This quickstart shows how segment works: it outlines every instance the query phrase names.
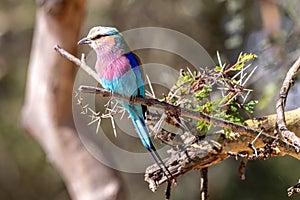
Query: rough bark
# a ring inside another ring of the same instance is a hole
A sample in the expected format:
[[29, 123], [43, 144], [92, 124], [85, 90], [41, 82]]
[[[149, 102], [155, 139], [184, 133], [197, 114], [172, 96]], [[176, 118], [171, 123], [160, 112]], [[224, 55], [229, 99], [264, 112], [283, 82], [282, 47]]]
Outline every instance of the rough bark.
[[53, 48], [57, 43], [76, 55], [77, 47], [76, 43], [78, 39], [86, 2], [85, 0], [43, 0], [39, 1], [36, 16], [36, 23], [29, 65], [25, 101], [22, 114], [22, 123], [27, 132], [40, 143], [45, 152], [47, 157], [62, 176], [69, 191], [71, 198], [76, 200], [125, 199], [125, 196], [120, 177], [117, 172], [104, 165], [91, 156], [80, 141], [74, 125], [72, 113], [72, 93], [73, 85], [76, 69], [72, 63], [58, 55]]

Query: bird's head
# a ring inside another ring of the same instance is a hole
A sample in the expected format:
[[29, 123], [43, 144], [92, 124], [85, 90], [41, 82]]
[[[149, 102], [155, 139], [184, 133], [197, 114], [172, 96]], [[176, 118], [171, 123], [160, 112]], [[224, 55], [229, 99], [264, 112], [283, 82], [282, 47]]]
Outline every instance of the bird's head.
[[125, 41], [123, 37], [116, 28], [112, 27], [96, 26], [91, 29], [86, 37], [82, 38], [78, 43], [78, 45], [81, 44], [87, 44], [96, 50], [100, 49], [104, 50], [114, 50], [121, 49], [126, 51], [127, 50], [127, 46]]

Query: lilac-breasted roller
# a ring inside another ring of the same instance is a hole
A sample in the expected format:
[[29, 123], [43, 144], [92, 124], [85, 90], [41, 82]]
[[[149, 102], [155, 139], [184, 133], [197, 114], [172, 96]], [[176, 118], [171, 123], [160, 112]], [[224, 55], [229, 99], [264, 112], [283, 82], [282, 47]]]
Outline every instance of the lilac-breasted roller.
[[[116, 28], [110, 27], [97, 26], [92, 28], [89, 32], [87, 36], [79, 41], [78, 44], [89, 44], [95, 51], [97, 55], [97, 60], [95, 65], [95, 69], [100, 79], [102, 86], [106, 89], [127, 97], [136, 96], [145, 97], [145, 90], [141, 72], [139, 67], [140, 63], [138, 58], [135, 54], [131, 52], [121, 33]], [[163, 163], [161, 158], [157, 152], [150, 137], [149, 132], [145, 124], [145, 118], [146, 106], [142, 106], [138, 104], [133, 104], [126, 101], [117, 100], [126, 110], [129, 114], [132, 120], [134, 126], [143, 144], [150, 153], [159, 167], [161, 168], [168, 179], [173, 178], [167, 167]]]

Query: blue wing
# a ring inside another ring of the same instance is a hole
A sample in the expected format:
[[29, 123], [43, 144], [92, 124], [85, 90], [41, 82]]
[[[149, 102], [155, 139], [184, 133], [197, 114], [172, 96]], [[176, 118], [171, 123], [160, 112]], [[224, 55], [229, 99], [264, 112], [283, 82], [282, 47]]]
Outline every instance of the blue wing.
[[132, 69], [135, 75], [137, 80], [137, 84], [139, 89], [138, 94], [139, 92], [139, 96], [145, 97], [145, 91], [144, 84], [140, 68], [141, 63], [139, 59], [134, 53], [131, 52], [126, 54], [125, 55], [129, 61], [131, 69]]
[[[141, 62], [139, 58], [133, 53], [132, 52], [125, 54], [125, 55], [129, 61], [131, 67], [135, 75], [137, 80], [138, 90], [138, 96], [145, 97], [145, 91], [144, 82], [143, 80], [141, 71], [139, 66], [141, 66]], [[142, 110], [144, 118], [147, 111], [147, 107], [143, 105], [142, 104]]]

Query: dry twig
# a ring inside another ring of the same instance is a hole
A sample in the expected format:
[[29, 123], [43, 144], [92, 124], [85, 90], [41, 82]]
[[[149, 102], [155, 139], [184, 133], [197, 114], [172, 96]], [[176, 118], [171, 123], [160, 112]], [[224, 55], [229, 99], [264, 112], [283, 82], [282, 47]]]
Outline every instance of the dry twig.
[[297, 194], [300, 193], [300, 178], [298, 182], [298, 183], [291, 187], [287, 189], [288, 195], [289, 197]]
[[200, 180], [200, 199], [203, 200], [208, 200], [209, 196], [208, 195], [208, 168], [204, 168], [200, 170], [201, 175]]

